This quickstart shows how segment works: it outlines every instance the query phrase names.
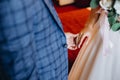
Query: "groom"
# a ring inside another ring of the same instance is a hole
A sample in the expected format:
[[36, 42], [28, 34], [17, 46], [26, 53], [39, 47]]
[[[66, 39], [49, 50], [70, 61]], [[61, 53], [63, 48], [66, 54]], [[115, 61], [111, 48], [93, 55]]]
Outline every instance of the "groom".
[[[0, 0], [0, 80], [67, 80], [68, 72], [68, 56], [67, 49], [66, 37], [64, 33], [63, 30], [62, 25], [54, 9], [53, 4], [51, 0]], [[69, 34], [67, 37], [71, 41], [67, 40], [68, 41], [72, 43], [68, 43], [68, 47], [71, 49], [75, 49], [75, 44], [73, 40], [76, 36], [77, 35], [73, 35]]]

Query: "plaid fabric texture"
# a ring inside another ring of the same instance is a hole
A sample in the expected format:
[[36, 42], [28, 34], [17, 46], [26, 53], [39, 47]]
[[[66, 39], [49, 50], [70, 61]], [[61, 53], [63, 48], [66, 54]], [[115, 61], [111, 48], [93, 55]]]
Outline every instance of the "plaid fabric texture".
[[0, 0], [0, 80], [67, 80], [68, 72], [68, 65], [67, 48], [65, 47], [66, 41], [65, 35], [64, 35], [60, 20], [59, 20], [57, 15], [53, 7], [53, 5], [51, 0]]

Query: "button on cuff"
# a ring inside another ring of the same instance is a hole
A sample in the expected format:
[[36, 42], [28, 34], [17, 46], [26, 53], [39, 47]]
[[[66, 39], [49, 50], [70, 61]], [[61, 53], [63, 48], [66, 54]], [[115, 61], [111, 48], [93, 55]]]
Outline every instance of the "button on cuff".
[[67, 44], [63, 44], [63, 47], [67, 48], [69, 46]]

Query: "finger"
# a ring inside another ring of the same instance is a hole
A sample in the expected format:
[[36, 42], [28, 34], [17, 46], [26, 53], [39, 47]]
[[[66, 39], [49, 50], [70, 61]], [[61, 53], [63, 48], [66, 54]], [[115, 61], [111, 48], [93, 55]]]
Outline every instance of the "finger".
[[79, 35], [75, 38], [74, 39], [75, 44], [78, 45], [78, 44], [81, 39], [83, 35], [82, 31], [80, 34], [79, 32]]
[[92, 35], [88, 32], [87, 32], [85, 33], [84, 34], [81, 38], [81, 40], [79, 40], [78, 44], [78, 48], [80, 48], [80, 47], [84, 41], [87, 36], [87, 40], [85, 44], [84, 44], [85, 46], [88, 42], [91, 36]]
[[76, 50], [77, 48], [77, 46], [71, 46], [67, 48], [71, 50]]
[[69, 45], [75, 45], [75, 42], [72, 40], [71, 40], [66, 43]]
[[79, 32], [78, 34], [74, 34], [73, 36], [75, 37], [79, 36]]

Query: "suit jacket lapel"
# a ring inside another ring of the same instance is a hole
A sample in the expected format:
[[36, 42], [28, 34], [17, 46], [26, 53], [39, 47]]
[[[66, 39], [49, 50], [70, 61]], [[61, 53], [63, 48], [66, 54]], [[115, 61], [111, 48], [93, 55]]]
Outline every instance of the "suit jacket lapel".
[[62, 30], [63, 31], [62, 25], [60, 19], [58, 17], [57, 13], [56, 13], [54, 8], [52, 4], [51, 5], [52, 1], [53, 0], [44, 0], [45, 3], [53, 17], [59, 26]]

